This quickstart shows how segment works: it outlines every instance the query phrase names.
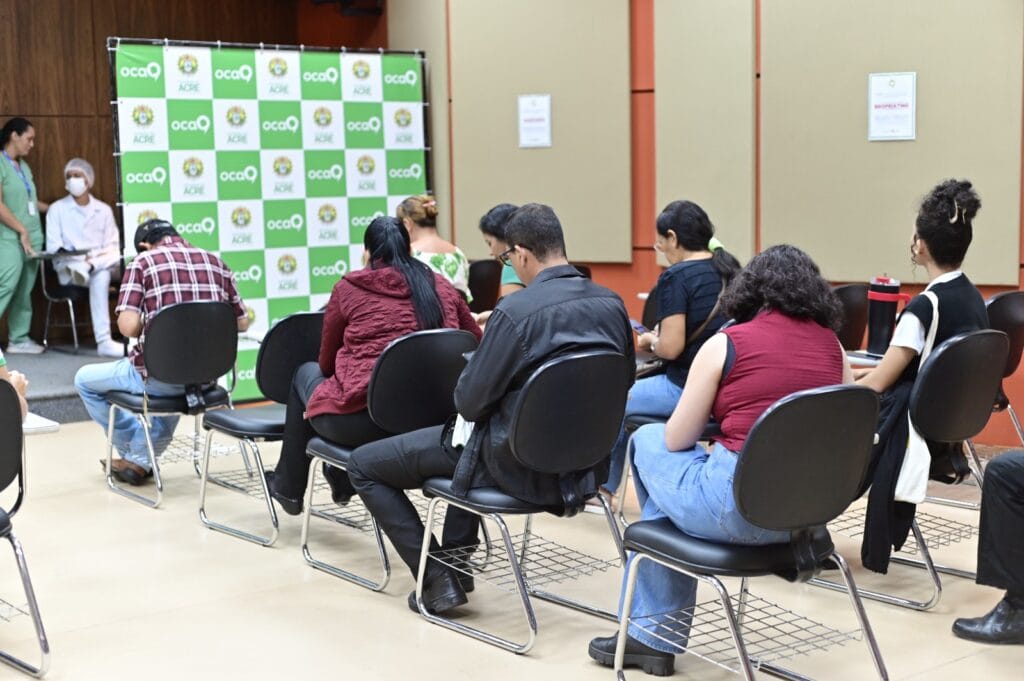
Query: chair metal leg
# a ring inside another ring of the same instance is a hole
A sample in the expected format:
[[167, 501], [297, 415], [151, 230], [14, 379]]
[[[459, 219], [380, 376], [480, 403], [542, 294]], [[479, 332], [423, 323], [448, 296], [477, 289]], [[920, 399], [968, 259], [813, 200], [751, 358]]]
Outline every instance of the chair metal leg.
[[617, 635], [617, 642], [613, 668], [619, 681], [625, 681], [624, 670], [624, 660], [630, 616], [636, 585], [638, 567], [641, 561], [648, 558], [643, 554], [636, 554], [635, 559], [627, 566], [625, 589], [619, 619], [619, 629]]
[[[978, 488], [979, 496], [983, 486], [983, 467], [972, 440], [968, 439], [965, 443], [969, 455], [967, 461], [971, 476]], [[980, 510], [981, 505], [980, 501], [976, 502], [963, 501], [941, 497], [926, 496], [925, 501], [939, 505], [970, 510]]]
[[43, 346], [48, 348], [48, 332], [51, 318], [52, 302], [48, 298], [47, 302], [46, 313], [44, 324]]
[[527, 642], [520, 644], [459, 622], [429, 613], [426, 609], [423, 600], [423, 592], [425, 576], [437, 506], [442, 500], [435, 496], [428, 505], [416, 587], [416, 602], [422, 616], [429, 621], [462, 634], [518, 654], [524, 654], [531, 649], [535, 641], [537, 630], [536, 618], [531, 604], [528, 590], [516, 554], [515, 548], [506, 524], [500, 515], [494, 514], [485, 515], [467, 507], [449, 500], [444, 500], [450, 505], [455, 505], [483, 518], [490, 518], [499, 528], [505, 550], [516, 584], [523, 612], [529, 631]]
[[[207, 515], [205, 507], [208, 482], [218, 482], [215, 478], [211, 478], [209, 474], [210, 456], [212, 444], [213, 430], [209, 430], [206, 437], [200, 484], [199, 515], [201, 522], [209, 528], [242, 539], [265, 546], [271, 546], [276, 540], [279, 534], [279, 525], [276, 511], [271, 500], [265, 478], [261, 473], [259, 480], [272, 528], [270, 536], [265, 537], [251, 533], [220, 523], [210, 520]], [[255, 443], [250, 443], [259, 470], [262, 471], [262, 461], [258, 448]], [[244, 460], [248, 460], [244, 455], [245, 440], [239, 440], [239, 444]], [[246, 491], [222, 484], [226, 489], [234, 489], [247, 495]]]
[[[755, 680], [750, 658], [747, 653], [745, 644], [743, 640], [739, 624], [735, 615], [728, 592], [720, 580], [716, 577], [705, 575], [700, 578], [715, 588], [721, 602], [724, 615], [732, 636], [743, 675], [747, 681]], [[792, 675], [778, 668], [774, 673], [791, 679]], [[770, 668], [766, 664], [764, 669]]]
[[203, 455], [203, 452], [199, 444], [202, 440], [201, 431], [202, 412], [194, 415], [194, 431], [192, 439], [192, 462], [194, 471], [197, 477], [202, 477], [202, 471], [200, 467], [200, 461]]
[[38, 678], [46, 674], [50, 664], [50, 652], [49, 643], [46, 635], [22, 548], [13, 532], [9, 532], [7, 537], [11, 544], [17, 564], [28, 606], [33, 622], [41, 654], [40, 666], [33, 666], [3, 651], [0, 651], [0, 661], [5, 663], [25, 673]]
[[317, 471], [320, 461], [328, 465], [334, 465], [313, 455], [308, 476], [302, 517], [301, 540], [302, 553], [306, 562], [313, 567], [327, 573], [376, 592], [383, 591], [389, 583], [391, 572], [390, 562], [379, 526], [371, 514], [368, 514], [374, 538], [376, 542], [381, 572], [380, 580], [376, 582], [317, 559], [311, 554], [308, 541], [310, 520], [312, 513], [312, 504]]
[[74, 353], [77, 353], [79, 349], [79, 343], [77, 331], [77, 326], [72, 300], [67, 300], [70, 320], [74, 344]]
[[143, 428], [146, 440], [148, 453], [153, 473], [156, 490], [155, 500], [134, 492], [116, 483], [112, 473], [113, 451], [113, 427], [117, 406], [112, 404], [108, 417], [108, 448], [106, 469], [107, 473], [107, 483], [109, 488], [116, 493], [151, 508], [157, 508], [162, 500], [162, 481], [151, 440], [148, 422], [143, 415], [139, 414], [134, 415], [139, 421]]
[[888, 681], [888, 674], [879, 647], [862, 602], [852, 574], [842, 556], [837, 552], [833, 551], [832, 556], [833, 561], [838, 565], [863, 634], [865, 641], [870, 653], [880, 681]]
[[1012, 405], [1008, 403], [1007, 410], [1008, 414], [1009, 414], [1015, 429], [1023, 446], [1024, 444], [1024, 428], [1022, 428], [1021, 423]]
[[[926, 601], [917, 601], [891, 594], [864, 589], [858, 587], [857, 592], [861, 598], [865, 598], [889, 604], [921, 611], [929, 610], [935, 606], [941, 598], [942, 592], [942, 583], [924, 538], [915, 519], [911, 528], [923, 559], [921, 564], [928, 572], [932, 582], [933, 590], [932, 596]], [[808, 583], [837, 591], [846, 591], [846, 586], [820, 577], [815, 577]], [[895, 556], [892, 560], [899, 563], [908, 560]]]
[[631, 459], [633, 451], [634, 432], [628, 439], [623, 464], [623, 471], [620, 477], [620, 483], [619, 488], [614, 492], [620, 496], [618, 507], [618, 519], [623, 529], [629, 526], [629, 522], [626, 518], [624, 512], [624, 503], [625, 493], [632, 475]]
[[739, 601], [736, 613], [738, 624], [742, 627], [744, 618], [748, 607], [749, 587], [749, 581], [747, 577], [742, 577], [739, 592]]

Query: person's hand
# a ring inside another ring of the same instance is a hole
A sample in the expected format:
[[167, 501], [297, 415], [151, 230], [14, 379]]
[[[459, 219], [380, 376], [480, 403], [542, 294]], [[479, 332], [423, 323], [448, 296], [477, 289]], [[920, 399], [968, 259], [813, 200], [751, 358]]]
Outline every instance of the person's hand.
[[25, 375], [18, 371], [11, 371], [9, 375], [9, 381], [19, 394], [23, 397], [26, 395], [29, 383]]
[[637, 348], [642, 351], [647, 352], [652, 352], [652, 346], [656, 341], [658, 337], [655, 333], [649, 331], [639, 335], [637, 339]]
[[487, 322], [492, 313], [491, 309], [477, 314], [473, 315], [475, 320], [479, 326], [483, 327]]
[[19, 233], [19, 239], [22, 247], [27, 255], [31, 256], [35, 255], [35, 251], [31, 243], [30, 237], [27, 231], [23, 231]]

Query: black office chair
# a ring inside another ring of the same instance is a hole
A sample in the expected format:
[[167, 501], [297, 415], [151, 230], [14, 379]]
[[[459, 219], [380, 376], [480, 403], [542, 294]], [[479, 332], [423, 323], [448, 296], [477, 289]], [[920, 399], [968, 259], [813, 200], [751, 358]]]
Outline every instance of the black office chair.
[[[957, 335], [945, 341], [930, 354], [921, 368], [910, 396], [909, 411], [911, 421], [923, 439], [939, 443], [959, 443], [973, 437], [984, 428], [991, 414], [992, 398], [998, 389], [1004, 369], [1009, 345], [1006, 334], [992, 330], [982, 330]], [[951, 545], [975, 535], [978, 529], [969, 525], [917, 512], [911, 527], [914, 542], [904, 546], [903, 552], [919, 551], [921, 560], [892, 555], [891, 562], [927, 569], [932, 582], [932, 594], [928, 600], [920, 601], [882, 592], [860, 589], [862, 597], [916, 610], [926, 610], [935, 606], [941, 598], [942, 586], [939, 572], [973, 580], [975, 573], [933, 563], [927, 541], [939, 545]], [[838, 518], [833, 531], [852, 531], [852, 536], [859, 536], [864, 525], [864, 511], [855, 511]], [[837, 589], [836, 583], [815, 579], [816, 585]]]
[[[237, 352], [237, 322], [233, 308], [227, 302], [195, 301], [176, 304], [161, 309], [147, 324], [143, 357], [147, 376], [165, 383], [185, 385], [189, 394], [170, 397], [115, 391], [106, 393], [105, 398], [110, 404], [106, 469], [108, 486], [116, 493], [155, 509], [161, 503], [163, 486], [158, 459], [152, 445], [148, 419], [151, 415], [194, 414], [194, 433], [188, 437], [188, 455], [197, 474], [201, 475], [199, 464], [201, 418], [204, 410], [231, 405], [228, 391], [216, 384], [217, 379], [233, 371]], [[118, 409], [135, 415], [143, 428], [157, 494], [153, 500], [117, 485], [112, 473], [113, 450], [113, 424]]]
[[[455, 412], [454, 389], [466, 362], [464, 354], [476, 349], [477, 338], [467, 331], [451, 329], [435, 329], [412, 333], [397, 339], [387, 346], [376, 362], [369, 382], [367, 399], [369, 415], [381, 429], [391, 434], [399, 434], [442, 424]], [[315, 568], [375, 591], [384, 590], [390, 578], [390, 564], [379, 527], [357, 499], [350, 500], [341, 519], [317, 512], [312, 505], [319, 461], [346, 471], [353, 450], [317, 437], [310, 441], [306, 452], [312, 457], [303, 509], [301, 543], [305, 561]], [[308, 543], [310, 515], [316, 515], [362, 529], [367, 520], [376, 540], [382, 577], [376, 582], [313, 557]], [[353, 513], [363, 516], [354, 520]]]
[[[44, 326], [43, 345], [48, 347], [48, 333], [51, 326], [69, 326], [72, 332], [74, 352], [76, 355], [79, 349], [78, 326], [80, 321], [76, 317], [74, 306], [78, 301], [89, 300], [89, 289], [83, 286], [65, 285], [60, 284], [51, 258], [40, 258], [39, 263], [39, 273], [38, 277], [42, 294], [47, 302]], [[67, 305], [69, 321], [66, 325], [62, 324], [51, 323], [53, 306]], [[112, 277], [111, 282], [110, 297], [116, 296], [121, 278], [121, 273], [119, 268]]]
[[657, 283], [651, 289], [644, 303], [642, 311], [641, 320], [642, 325], [649, 330], [653, 330], [657, 322], [657, 311], [658, 307], [657, 298]]
[[[421, 614], [429, 621], [518, 654], [527, 652], [534, 643], [537, 626], [530, 595], [615, 621], [616, 615], [540, 589], [544, 584], [564, 581], [609, 568], [612, 563], [576, 552], [532, 534], [531, 515], [539, 512], [568, 517], [578, 512], [586, 500], [581, 498], [574, 507], [541, 507], [513, 497], [496, 488], [472, 488], [464, 498], [452, 492], [452, 479], [430, 478], [422, 490], [431, 500], [428, 506], [415, 596]], [[592, 468], [608, 457], [619, 430], [633, 368], [622, 355], [604, 350], [570, 355], [550, 360], [537, 369], [523, 386], [509, 428], [509, 444], [513, 457], [526, 469], [549, 475], [567, 475]], [[427, 559], [437, 560], [460, 572], [475, 574], [478, 581], [489, 581], [518, 593], [529, 631], [527, 642], [520, 644], [463, 623], [426, 612], [422, 598]], [[430, 541], [438, 506], [442, 501], [494, 522], [502, 533], [503, 557], [495, 557], [476, 568], [470, 565], [470, 549], [430, 552]], [[513, 541], [502, 515], [526, 515], [525, 532]], [[607, 502], [599, 495], [619, 556], [623, 557], [618, 529]]]
[[[790, 532], [790, 542], [760, 546], [723, 544], [687, 535], [666, 519], [634, 523], [625, 531], [624, 548], [636, 553], [627, 570], [615, 666], [621, 680], [628, 624], [632, 623], [663, 642], [726, 667], [733, 647], [739, 664], [730, 668], [752, 681], [755, 666], [785, 678], [807, 678], [775, 665], [776, 660], [850, 640], [851, 636], [806, 619], [748, 593], [749, 578], [774, 575], [792, 582], [805, 582], [831, 562], [840, 570], [879, 678], [889, 678], [849, 568], [834, 547], [825, 525], [856, 499], [868, 470], [879, 401], [872, 390], [855, 386], [833, 386], [799, 392], [777, 401], [755, 423], [738, 458], [733, 488], [737, 509], [748, 522], [765, 529]], [[629, 618], [639, 566], [645, 559], [713, 586], [718, 598], [684, 612], [659, 613], [637, 618]], [[720, 577], [741, 577], [737, 608]], [[708, 631], [709, 625], [722, 622], [713, 612], [720, 605], [727, 631]]]
[[499, 296], [502, 266], [499, 261], [492, 259], [474, 261], [470, 264], [468, 284], [473, 300], [469, 305], [472, 312], [478, 313], [494, 309]]
[[844, 315], [842, 326], [837, 334], [843, 349], [850, 351], [858, 350], [862, 348], [868, 317], [868, 284], [854, 283], [837, 286], [833, 288], [842, 306]]
[[[1024, 291], [1012, 291], [997, 294], [986, 302], [990, 328], [1006, 333], [1009, 340], [1009, 350], [1003, 375], [1004, 379], [1012, 375], [1019, 365], [1024, 347]], [[1024, 430], [1004, 390], [1001, 385], [992, 411], [1007, 411], [1015, 428], [1022, 445], [1024, 445]]]
[[[324, 315], [321, 311], [294, 314], [282, 319], [269, 330], [260, 344], [255, 367], [256, 381], [261, 393], [275, 404], [243, 409], [220, 409], [207, 412], [203, 419], [203, 426], [207, 431], [202, 468], [199, 509], [200, 520], [209, 528], [265, 546], [272, 546], [278, 535], [278, 518], [267, 487], [258, 442], [278, 442], [284, 438], [285, 411], [294, 373], [302, 363], [318, 360]], [[271, 535], [265, 538], [209, 519], [206, 512], [208, 482], [250, 496], [261, 498], [265, 501], [272, 527]], [[237, 439], [245, 468], [241, 470], [211, 474], [209, 470], [213, 435], [217, 432]], [[247, 448], [252, 454], [256, 466], [251, 465], [246, 454]]]

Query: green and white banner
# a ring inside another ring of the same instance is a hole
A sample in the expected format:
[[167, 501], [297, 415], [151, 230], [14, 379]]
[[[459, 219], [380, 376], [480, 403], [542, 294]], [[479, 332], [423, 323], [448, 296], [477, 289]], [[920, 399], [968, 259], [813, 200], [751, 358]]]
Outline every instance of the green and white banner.
[[[218, 253], [235, 272], [237, 283], [252, 320], [251, 334], [260, 337], [275, 321], [294, 312], [318, 309], [326, 303], [333, 286], [347, 271], [361, 266], [363, 232], [373, 217], [393, 213], [400, 200], [427, 190], [422, 56], [404, 53], [362, 53], [183, 45], [117, 43], [114, 55], [117, 143], [120, 156], [120, 186], [127, 250], [137, 225], [153, 216], [170, 220], [191, 244]], [[239, 351], [237, 400], [260, 397], [253, 378], [257, 345], [243, 340]]]

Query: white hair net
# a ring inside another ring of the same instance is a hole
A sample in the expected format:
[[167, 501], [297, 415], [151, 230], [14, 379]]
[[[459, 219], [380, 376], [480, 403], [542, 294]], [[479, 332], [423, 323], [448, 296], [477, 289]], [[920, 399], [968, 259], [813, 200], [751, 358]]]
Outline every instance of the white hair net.
[[69, 170], [77, 170], [83, 173], [90, 188], [94, 185], [95, 177], [94, 170], [91, 164], [86, 160], [79, 158], [72, 158], [66, 165], [64, 169], [65, 176]]

